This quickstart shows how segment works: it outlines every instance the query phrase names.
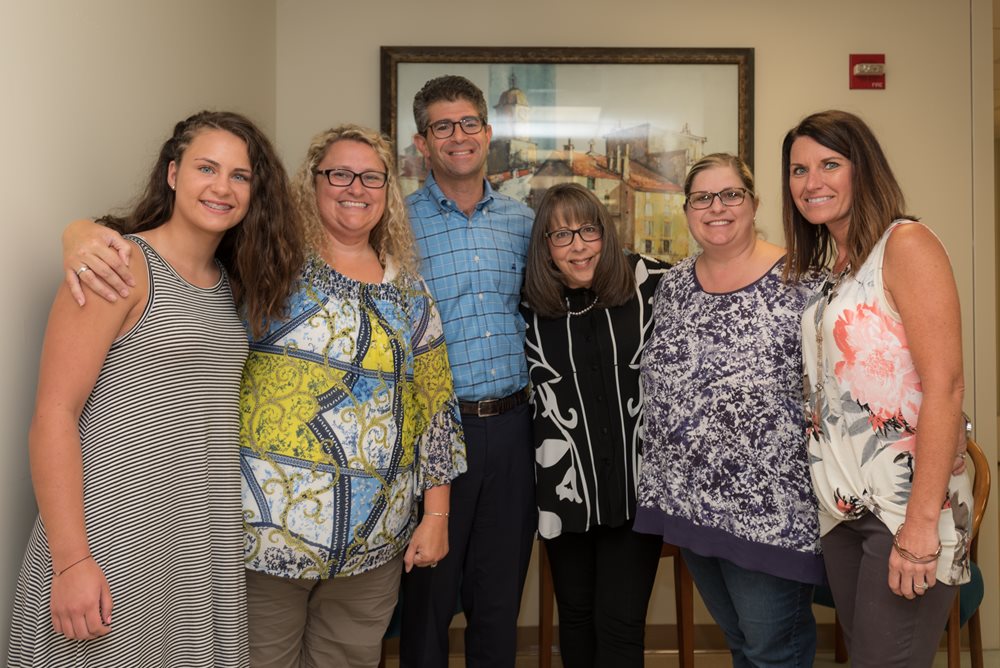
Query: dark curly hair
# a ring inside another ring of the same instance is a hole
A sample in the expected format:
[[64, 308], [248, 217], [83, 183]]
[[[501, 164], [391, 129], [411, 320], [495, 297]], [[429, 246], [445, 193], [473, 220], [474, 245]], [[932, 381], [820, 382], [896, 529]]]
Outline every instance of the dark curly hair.
[[304, 262], [303, 234], [290, 195], [287, 174], [270, 141], [251, 120], [237, 113], [222, 111], [202, 111], [176, 124], [170, 138], [163, 144], [149, 176], [146, 187], [130, 212], [122, 216], [105, 216], [98, 221], [121, 233], [135, 233], [153, 229], [167, 222], [173, 214], [175, 194], [166, 181], [170, 162], [178, 163], [198, 133], [208, 130], [221, 130], [231, 133], [245, 142], [251, 167], [251, 195], [246, 215], [240, 224], [226, 231], [215, 254], [226, 269], [235, 301], [255, 334], [261, 334], [266, 320], [279, 318], [284, 314], [293, 283], [300, 273]]

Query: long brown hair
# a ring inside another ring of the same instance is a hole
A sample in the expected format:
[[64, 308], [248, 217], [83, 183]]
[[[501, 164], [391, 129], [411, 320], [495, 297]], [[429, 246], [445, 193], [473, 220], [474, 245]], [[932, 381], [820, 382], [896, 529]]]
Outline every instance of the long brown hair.
[[532, 229], [522, 296], [531, 309], [543, 317], [559, 317], [566, 314], [567, 307], [563, 299], [564, 284], [561, 273], [551, 259], [546, 234], [553, 219], [558, 218], [580, 224], [597, 224], [603, 228], [602, 248], [590, 290], [597, 296], [597, 305], [603, 307], [619, 306], [627, 302], [634, 296], [636, 284], [634, 275], [630, 268], [608, 211], [591, 191], [578, 183], [560, 183], [548, 189], [541, 200]]
[[254, 334], [260, 335], [267, 319], [280, 318], [286, 311], [287, 299], [303, 265], [303, 244], [301, 231], [291, 203], [286, 172], [271, 143], [252, 121], [238, 113], [222, 111], [202, 111], [176, 124], [171, 136], [163, 145], [151, 171], [144, 191], [128, 214], [121, 216], [106, 216], [98, 220], [123, 233], [134, 233], [154, 229], [166, 223], [173, 214], [175, 192], [168, 186], [167, 173], [170, 162], [180, 163], [186, 150], [199, 133], [214, 129], [229, 132], [245, 142], [251, 167], [251, 193], [246, 215], [238, 225], [226, 231], [216, 251], [216, 256], [226, 269], [235, 302], [241, 309]]
[[905, 199], [880, 145], [868, 125], [856, 115], [838, 110], [829, 110], [809, 115], [786, 134], [782, 147], [782, 185], [783, 223], [788, 254], [784, 276], [796, 280], [811, 269], [821, 269], [836, 257], [837, 250], [827, 226], [810, 224], [797, 208], [790, 191], [790, 152], [794, 141], [800, 137], [807, 137], [847, 158], [852, 166], [850, 217], [847, 235], [847, 256], [853, 271], [857, 271], [893, 220], [900, 218], [916, 218], [905, 214]]

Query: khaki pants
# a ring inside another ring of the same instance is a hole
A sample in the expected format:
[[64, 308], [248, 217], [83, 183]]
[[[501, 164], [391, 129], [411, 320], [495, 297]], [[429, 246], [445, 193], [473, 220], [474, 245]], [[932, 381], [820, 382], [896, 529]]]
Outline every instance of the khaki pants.
[[322, 580], [287, 579], [246, 570], [251, 667], [258, 668], [378, 667], [382, 639], [396, 605], [402, 565], [402, 554], [382, 567], [359, 575]]

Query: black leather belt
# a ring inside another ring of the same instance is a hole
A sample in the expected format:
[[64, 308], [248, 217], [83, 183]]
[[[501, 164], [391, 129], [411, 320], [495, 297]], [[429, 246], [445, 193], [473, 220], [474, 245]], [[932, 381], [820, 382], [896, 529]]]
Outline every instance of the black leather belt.
[[460, 401], [460, 410], [462, 415], [485, 417], [497, 416], [527, 402], [529, 395], [529, 388], [525, 387], [510, 395], [502, 398], [483, 400], [476, 402], [472, 402]]

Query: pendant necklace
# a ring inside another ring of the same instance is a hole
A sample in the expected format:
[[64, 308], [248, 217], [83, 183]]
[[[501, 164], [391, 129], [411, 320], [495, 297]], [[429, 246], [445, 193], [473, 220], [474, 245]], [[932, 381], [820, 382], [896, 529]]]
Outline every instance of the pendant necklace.
[[851, 270], [851, 266], [849, 262], [837, 276], [829, 275], [821, 289], [821, 297], [818, 302], [814, 317], [816, 343], [817, 349], [817, 380], [813, 395], [813, 405], [817, 415], [819, 415], [821, 397], [824, 391], [825, 370], [823, 348], [823, 320], [826, 309], [829, 305], [838, 295], [838, 289]]

